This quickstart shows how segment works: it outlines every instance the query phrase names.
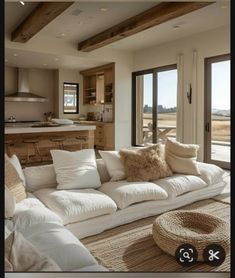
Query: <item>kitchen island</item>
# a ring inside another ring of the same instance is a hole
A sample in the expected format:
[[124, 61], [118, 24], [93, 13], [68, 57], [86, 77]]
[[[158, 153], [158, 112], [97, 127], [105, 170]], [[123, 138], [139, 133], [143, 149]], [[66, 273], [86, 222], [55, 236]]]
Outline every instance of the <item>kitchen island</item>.
[[52, 158], [49, 150], [55, 149], [59, 149], [64, 150], [73, 151], [90, 148], [94, 148], [94, 131], [97, 127], [94, 125], [88, 125], [78, 124], [68, 125], [50, 126], [42, 127], [38, 126], [36, 127], [13, 124], [12, 126], [5, 126], [5, 151], [10, 157], [12, 154], [16, 154], [20, 160], [21, 164], [29, 166], [34, 165], [47, 164], [52, 162]]

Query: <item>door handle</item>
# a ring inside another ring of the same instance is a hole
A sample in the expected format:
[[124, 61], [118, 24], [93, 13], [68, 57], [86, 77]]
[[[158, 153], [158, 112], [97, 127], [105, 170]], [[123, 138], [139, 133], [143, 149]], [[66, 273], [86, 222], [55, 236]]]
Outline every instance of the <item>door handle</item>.
[[206, 123], [205, 128], [206, 133], [207, 132], [210, 132], [210, 123], [208, 123], [210, 122]]

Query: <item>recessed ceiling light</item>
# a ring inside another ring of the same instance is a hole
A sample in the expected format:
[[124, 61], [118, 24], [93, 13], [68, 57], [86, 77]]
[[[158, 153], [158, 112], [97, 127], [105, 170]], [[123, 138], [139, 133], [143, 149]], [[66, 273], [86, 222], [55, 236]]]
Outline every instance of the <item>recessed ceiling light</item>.
[[61, 33], [57, 35], [56, 38], [62, 38], [67, 34], [63, 33]]
[[22, 5], [24, 5], [26, 4], [22, 1], [20, 1], [21, 6]]
[[45, 64], [44, 62], [43, 66], [47, 66], [46, 62]]
[[222, 9], [226, 9], [228, 7], [226, 6], [228, 5], [224, 4], [219, 7]]
[[103, 7], [101, 7], [100, 10], [102, 12], [107, 12], [109, 10], [107, 8]]
[[13, 56], [16, 57], [19, 55], [16, 53], [14, 53]]

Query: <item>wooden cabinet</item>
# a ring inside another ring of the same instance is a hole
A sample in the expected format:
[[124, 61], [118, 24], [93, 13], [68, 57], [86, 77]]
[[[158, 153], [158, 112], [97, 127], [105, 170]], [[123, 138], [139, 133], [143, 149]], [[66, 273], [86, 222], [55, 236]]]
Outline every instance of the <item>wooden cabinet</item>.
[[114, 63], [110, 63], [112, 64], [107, 64], [102, 66], [79, 72], [83, 75], [83, 104], [89, 105], [100, 104], [113, 104], [114, 102], [114, 92], [115, 84]]
[[98, 124], [97, 123], [94, 138], [95, 136], [95, 147], [96, 149], [109, 150], [114, 150], [115, 146], [114, 145], [114, 124], [112, 123], [101, 123], [103, 124]]

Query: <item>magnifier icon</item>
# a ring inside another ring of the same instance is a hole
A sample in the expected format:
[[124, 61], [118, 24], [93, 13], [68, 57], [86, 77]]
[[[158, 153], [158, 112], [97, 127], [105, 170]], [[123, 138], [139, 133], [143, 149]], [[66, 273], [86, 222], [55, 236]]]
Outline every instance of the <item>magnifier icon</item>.
[[184, 258], [190, 259], [189, 253], [188, 252], [184, 252], [183, 255]]

